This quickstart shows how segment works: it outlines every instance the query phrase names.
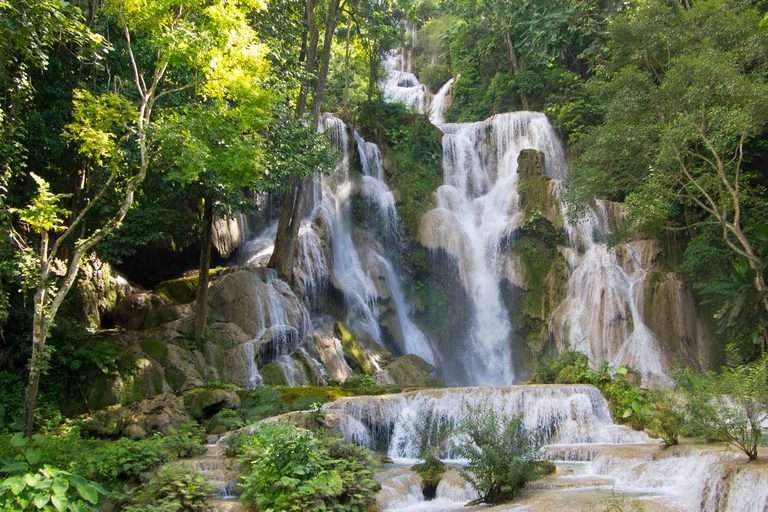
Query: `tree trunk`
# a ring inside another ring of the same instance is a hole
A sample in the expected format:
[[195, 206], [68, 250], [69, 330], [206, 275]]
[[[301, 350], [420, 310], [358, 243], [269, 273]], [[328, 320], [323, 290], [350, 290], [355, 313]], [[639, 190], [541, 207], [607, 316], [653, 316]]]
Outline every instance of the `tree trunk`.
[[[507, 47], [510, 64], [510, 75], [513, 79], [519, 71], [519, 63], [513, 43], [509, 33], [505, 32], [504, 36]], [[520, 98], [524, 110], [529, 110], [529, 101], [526, 93], [520, 91]]]
[[341, 0], [331, 0], [326, 20], [326, 25], [324, 37], [324, 43], [322, 51], [320, 68], [314, 92], [313, 117], [316, 124], [320, 116], [323, 94], [327, 79], [332, 45], [337, 21], [337, 11]]
[[301, 222], [304, 191], [306, 186], [305, 180], [294, 177], [290, 188], [283, 197], [273, 253], [267, 266], [274, 269], [291, 284], [293, 280], [293, 270], [297, 253], [298, 233]]
[[299, 95], [297, 101], [296, 113], [300, 118], [305, 112], [308, 92], [312, 81], [311, 75], [314, 71], [319, 33], [316, 25], [315, 16], [315, 5], [314, 0], [307, 0], [306, 7], [307, 24], [309, 35], [309, 43], [305, 65], [305, 76], [301, 84]]
[[195, 343], [196, 347], [201, 347], [201, 341], [207, 330], [208, 287], [212, 244], [213, 210], [213, 200], [210, 198], [204, 198], [204, 214], [203, 219], [205, 232], [201, 248], [199, 268], [198, 286], [196, 304]]
[[346, 36], [345, 66], [344, 77], [344, 85], [343, 110], [343, 116], [346, 120], [348, 116], [349, 79], [350, 53], [350, 37], [351, 33], [352, 17], [349, 16], [347, 25]]
[[38, 291], [34, 301], [33, 331], [32, 334], [32, 354], [29, 365], [29, 374], [27, 386], [25, 390], [23, 424], [23, 433], [25, 437], [31, 438], [34, 430], [34, 413], [39, 385], [40, 377], [45, 365], [45, 349], [46, 337], [45, 320], [41, 305], [44, 299], [45, 289], [41, 287]]

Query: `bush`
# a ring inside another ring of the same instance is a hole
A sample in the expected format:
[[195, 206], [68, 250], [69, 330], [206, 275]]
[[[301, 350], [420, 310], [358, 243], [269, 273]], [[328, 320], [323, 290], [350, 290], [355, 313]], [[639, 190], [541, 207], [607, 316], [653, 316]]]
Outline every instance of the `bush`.
[[237, 439], [235, 449], [243, 455], [247, 469], [242, 477], [243, 494], [241, 499], [248, 505], [254, 505], [260, 510], [309, 511], [332, 510], [340, 512], [349, 511], [364, 511], [374, 503], [374, 493], [380, 488], [373, 476], [371, 454], [364, 448], [346, 444], [340, 439], [318, 437], [310, 432], [295, 426], [262, 424], [252, 436]]
[[656, 437], [660, 437], [665, 447], [677, 445], [683, 422], [683, 407], [681, 401], [678, 396], [668, 391], [661, 390], [647, 392], [649, 405], [652, 415], [648, 428], [650, 434]]
[[727, 347], [727, 365], [719, 372], [712, 371], [698, 374], [689, 369], [680, 370], [676, 376], [679, 385], [686, 395], [687, 403], [688, 420], [696, 430], [711, 439], [720, 439], [738, 448], [748, 456], [750, 461], [758, 458], [758, 447], [763, 440], [762, 423], [768, 419], [768, 353], [757, 361], [747, 364], [743, 362], [733, 345]]
[[540, 462], [542, 441], [537, 434], [526, 429], [521, 415], [508, 415], [490, 408], [468, 407], [460, 428], [463, 440], [456, 446], [455, 451], [459, 456], [468, 460], [467, 466], [461, 469], [461, 474], [479, 494], [481, 498], [469, 504], [481, 503], [496, 504], [512, 500], [520, 489], [529, 481], [536, 480], [552, 471], [552, 465]]
[[129, 481], [136, 481], [154, 466], [174, 460], [178, 457], [198, 455], [204, 452], [202, 430], [195, 424], [188, 424], [166, 436], [156, 435], [150, 439], [138, 440], [123, 438], [116, 441], [94, 440], [82, 439], [77, 428], [58, 436], [46, 436], [36, 435], [31, 442], [17, 434], [12, 437], [0, 438], [0, 457], [5, 465], [22, 463], [29, 464], [30, 470], [38, 470], [46, 464], [98, 481], [106, 485], [114, 485]]
[[206, 499], [213, 495], [214, 491], [213, 487], [205, 482], [199, 472], [191, 469], [178, 467], [163, 468], [158, 475], [146, 484], [141, 486], [131, 495], [130, 502], [124, 510], [130, 512], [205, 512], [212, 509], [206, 503]]
[[419, 75], [420, 82], [426, 85], [433, 94], [438, 92], [441, 87], [449, 80], [453, 77], [449, 66], [440, 64], [431, 64], [424, 67], [421, 71]]

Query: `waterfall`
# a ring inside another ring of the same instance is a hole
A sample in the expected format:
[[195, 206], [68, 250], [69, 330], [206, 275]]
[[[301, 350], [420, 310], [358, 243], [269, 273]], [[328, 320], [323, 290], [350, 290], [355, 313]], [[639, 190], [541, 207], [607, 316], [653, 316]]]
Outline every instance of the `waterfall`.
[[437, 191], [438, 209], [426, 214], [441, 218], [442, 222], [431, 225], [422, 221], [421, 242], [430, 249], [442, 249], [455, 257], [461, 280], [472, 301], [474, 313], [470, 323], [470, 338], [464, 341], [460, 348], [461, 357], [451, 363], [458, 368], [447, 381], [452, 384], [511, 384], [514, 380], [511, 345], [512, 327], [506, 307], [502, 300], [500, 284], [503, 265], [501, 243], [512, 235], [522, 222], [523, 214], [520, 210], [517, 188], [517, 157], [521, 149], [532, 148], [545, 152], [547, 159], [547, 172], [552, 177], [560, 177], [565, 174], [566, 164], [564, 153], [550, 124], [544, 114], [521, 112], [498, 115], [484, 122], [440, 125], [443, 132], [443, 158], [444, 184]]
[[[390, 457], [414, 459], [419, 457], [418, 441], [413, 426], [419, 414], [430, 413], [438, 425], [453, 426], [460, 424], [470, 407], [488, 407], [507, 414], [524, 414], [524, 423], [527, 429], [538, 432], [547, 444], [606, 443], [644, 443], [650, 441], [646, 434], [613, 424], [606, 400], [596, 387], [585, 385], [539, 385], [531, 386], [476, 387], [418, 391], [396, 395], [384, 395], [376, 397], [357, 397], [342, 399], [327, 405], [323, 409], [343, 413], [354, 420], [342, 424], [342, 431], [348, 441], [363, 442], [370, 448], [385, 451]], [[357, 427], [358, 423], [367, 427], [368, 436], [361, 436], [358, 429], [352, 432], [344, 431], [346, 423]], [[453, 458], [450, 443], [439, 457]]]
[[[583, 220], [574, 226], [566, 227], [572, 247], [567, 252], [572, 273], [568, 283], [567, 297], [552, 315], [551, 330], [560, 349], [566, 347], [586, 354], [594, 366], [607, 359], [614, 367], [625, 365], [640, 372], [645, 382], [654, 381], [664, 385], [671, 385], [671, 380], [664, 371], [668, 364], [658, 336], [645, 324], [638, 308], [638, 301], [642, 296], [646, 273], [642, 261], [632, 246], [626, 247], [629, 258], [629, 271], [619, 264], [616, 252], [607, 246], [606, 236], [610, 231], [610, 213], [607, 203], [598, 201]], [[583, 248], [583, 253], [578, 251], [579, 246]]]
[[452, 78], [442, 86], [432, 100], [430, 112], [430, 120], [433, 124], [438, 125], [445, 123], [444, 116], [445, 110], [447, 107], [454, 82], [454, 78]]

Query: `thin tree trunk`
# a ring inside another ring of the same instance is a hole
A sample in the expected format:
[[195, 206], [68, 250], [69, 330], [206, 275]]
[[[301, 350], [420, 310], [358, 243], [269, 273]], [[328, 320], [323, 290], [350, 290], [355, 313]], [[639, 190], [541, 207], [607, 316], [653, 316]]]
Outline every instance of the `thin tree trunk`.
[[207, 330], [208, 290], [212, 243], [213, 211], [213, 200], [210, 198], [204, 198], [204, 214], [203, 219], [205, 230], [200, 256], [198, 284], [196, 307], [195, 342], [197, 348], [201, 346], [201, 341]]
[[309, 44], [305, 66], [305, 76], [301, 84], [296, 111], [297, 116], [302, 116], [306, 108], [307, 97], [311, 84], [311, 74], [314, 72], [319, 32], [316, 25], [315, 16], [315, 4], [314, 0], [307, 0], [306, 7], [307, 24], [309, 35]]
[[344, 87], [343, 110], [343, 116], [346, 121], [348, 114], [349, 81], [350, 53], [350, 40], [352, 21], [352, 17], [349, 15], [348, 20], [346, 34], [345, 68], [344, 74], [345, 80]]
[[[504, 36], [507, 47], [510, 64], [510, 75], [513, 79], [519, 71], [519, 63], [511, 36], [506, 31]], [[520, 91], [520, 98], [524, 110], [529, 110], [529, 101], [526, 93]]]
[[321, 64], [314, 92], [313, 115], [316, 124], [320, 116], [323, 94], [327, 79], [330, 60], [332, 43], [334, 36], [337, 20], [337, 11], [341, 0], [331, 0], [326, 20], [326, 25], [324, 37], [324, 43], [321, 56]]

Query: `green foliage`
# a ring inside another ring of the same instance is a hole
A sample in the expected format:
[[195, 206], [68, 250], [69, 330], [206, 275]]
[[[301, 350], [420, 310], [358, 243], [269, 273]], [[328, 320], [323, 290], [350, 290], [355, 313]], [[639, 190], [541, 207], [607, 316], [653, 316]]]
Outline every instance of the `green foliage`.
[[145, 440], [132, 440], [128, 438], [122, 438], [116, 441], [90, 440], [83, 439], [76, 428], [57, 436], [51, 435], [46, 436], [36, 435], [31, 442], [20, 444], [13, 439], [19, 439], [20, 435], [5, 438], [0, 449], [0, 458], [5, 466], [15, 467], [19, 464], [28, 464], [28, 469], [37, 470], [47, 464], [99, 482], [105, 485], [114, 486], [126, 481], [136, 481], [154, 466], [171, 461], [179, 457], [198, 455], [204, 452], [202, 430], [195, 424], [189, 424], [165, 436], [158, 434]]
[[331, 509], [337, 511], [364, 511], [374, 503], [373, 494], [380, 488], [373, 477], [372, 460], [367, 450], [353, 445], [344, 444], [343, 440], [316, 436], [309, 431], [290, 425], [261, 424], [253, 435], [237, 440], [237, 449], [243, 456], [247, 469], [242, 479], [243, 501], [260, 509], [317, 511]]
[[123, 509], [127, 512], [206, 512], [212, 509], [206, 503], [206, 499], [213, 495], [213, 487], [205, 482], [203, 478], [197, 470], [180, 467], [164, 467], [157, 476], [131, 493], [128, 505]]
[[353, 375], [345, 380], [342, 386], [343, 388], [364, 390], [367, 389], [372, 389], [376, 387], [376, 384], [372, 376], [368, 375]]
[[389, 156], [393, 164], [387, 171], [387, 177], [391, 187], [398, 192], [398, 215], [404, 228], [406, 236], [410, 241], [415, 239], [421, 217], [430, 207], [432, 192], [439, 186], [442, 177], [441, 160], [442, 156], [441, 133], [429, 121], [427, 116], [408, 112], [403, 105], [378, 102], [367, 102], [360, 106], [357, 115], [358, 126], [365, 138], [379, 144], [385, 154]]
[[428, 500], [433, 499], [436, 495], [437, 488], [446, 469], [446, 465], [435, 457], [430, 455], [425, 458], [424, 462], [415, 465], [411, 468], [422, 477], [422, 490], [424, 497]]
[[697, 430], [710, 439], [719, 439], [739, 448], [752, 460], [758, 458], [758, 447], [763, 441], [762, 423], [768, 418], [768, 354], [758, 360], [747, 364], [732, 344], [727, 350], [728, 356], [728, 364], [720, 372], [710, 371], [699, 374], [689, 369], [680, 370], [676, 376], [678, 384], [686, 395], [688, 419]]
[[[597, 371], [590, 368], [588, 358], [583, 354], [573, 351], [565, 351], [559, 354], [550, 354], [540, 361], [531, 379], [534, 383], [591, 384], [597, 386], [606, 398], [615, 421], [639, 430], [646, 428], [655, 417], [661, 422], [667, 422], [665, 415], [672, 413], [661, 406], [659, 410], [654, 410], [651, 402], [654, 396], [650, 392], [639, 387], [630, 378], [634, 372], [623, 366], [615, 369], [604, 362]], [[662, 433], [661, 424], [657, 423], [657, 432]]]
[[669, 391], [663, 390], [655, 390], [647, 393], [649, 407], [652, 413], [652, 418], [648, 426], [649, 432], [655, 437], [661, 438], [665, 447], [677, 445], [679, 436], [683, 425], [683, 404], [679, 396]]
[[56, 511], [98, 511], [99, 496], [107, 493], [97, 482], [89, 481], [81, 476], [46, 465], [36, 471], [6, 476], [0, 484], [0, 504], [3, 510], [9, 512], [21, 512], [37, 510]]
[[449, 66], [438, 64], [431, 64], [424, 67], [420, 73], [419, 78], [421, 83], [425, 84], [433, 94], [438, 92], [438, 91], [448, 80], [452, 78], [452, 74]]
[[433, 410], [432, 408], [422, 407], [416, 413], [415, 419], [407, 424], [407, 433], [409, 438], [415, 441], [418, 451], [419, 456], [427, 461], [448, 452], [449, 444], [451, 437], [458, 427]]
[[542, 442], [535, 432], [528, 431], [524, 426], [522, 416], [506, 414], [487, 407], [467, 407], [460, 429], [463, 438], [454, 450], [459, 456], [468, 460], [467, 466], [461, 469], [461, 474], [480, 495], [478, 502], [497, 504], [512, 500], [528, 481], [535, 480], [545, 475], [550, 468], [540, 465]]

